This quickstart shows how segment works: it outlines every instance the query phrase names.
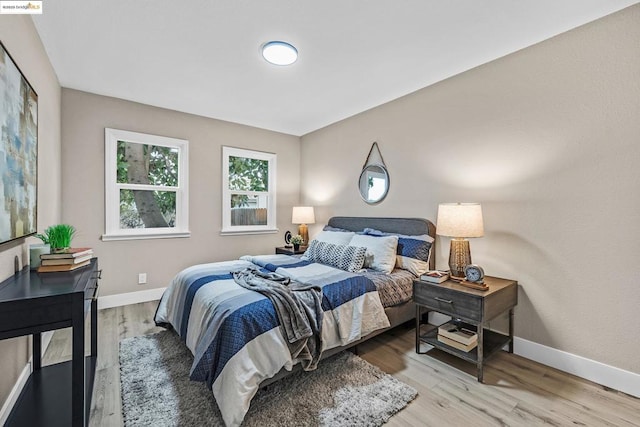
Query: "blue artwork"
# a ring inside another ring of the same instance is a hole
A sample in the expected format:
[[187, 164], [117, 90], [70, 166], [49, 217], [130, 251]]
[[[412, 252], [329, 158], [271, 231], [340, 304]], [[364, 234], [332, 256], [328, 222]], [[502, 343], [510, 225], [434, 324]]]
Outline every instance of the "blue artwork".
[[0, 42], [0, 244], [15, 239], [35, 233], [37, 229], [37, 122], [38, 118], [37, 95]]

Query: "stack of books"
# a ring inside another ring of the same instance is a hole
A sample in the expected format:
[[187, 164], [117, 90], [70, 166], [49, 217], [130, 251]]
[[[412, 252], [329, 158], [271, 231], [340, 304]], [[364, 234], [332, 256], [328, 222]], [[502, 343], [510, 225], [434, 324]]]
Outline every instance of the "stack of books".
[[63, 252], [61, 252], [41, 255], [41, 265], [38, 269], [38, 272], [60, 272], [71, 271], [89, 264], [91, 259], [93, 256], [93, 252], [91, 248], [71, 248]]
[[438, 270], [430, 270], [421, 275], [420, 279], [427, 282], [434, 283], [442, 283], [449, 279], [449, 270], [444, 271]]
[[478, 336], [476, 332], [470, 329], [465, 327], [465, 325], [452, 321], [442, 324], [438, 329], [438, 341], [460, 350], [468, 352], [477, 347], [478, 341]]

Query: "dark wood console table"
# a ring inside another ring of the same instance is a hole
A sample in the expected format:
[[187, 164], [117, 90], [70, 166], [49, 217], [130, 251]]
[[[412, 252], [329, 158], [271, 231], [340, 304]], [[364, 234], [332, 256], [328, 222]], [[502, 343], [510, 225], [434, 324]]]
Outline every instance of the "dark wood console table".
[[[0, 284], [0, 340], [33, 334], [33, 371], [20, 395], [7, 421], [7, 426], [84, 426], [88, 425], [97, 354], [97, 291], [99, 275], [98, 260], [94, 257], [89, 265], [71, 272], [49, 273], [36, 273], [27, 267]], [[72, 327], [72, 360], [45, 367], [41, 366], [41, 332]], [[85, 358], [84, 352], [85, 342], [84, 320], [89, 310], [91, 314], [91, 355]]]

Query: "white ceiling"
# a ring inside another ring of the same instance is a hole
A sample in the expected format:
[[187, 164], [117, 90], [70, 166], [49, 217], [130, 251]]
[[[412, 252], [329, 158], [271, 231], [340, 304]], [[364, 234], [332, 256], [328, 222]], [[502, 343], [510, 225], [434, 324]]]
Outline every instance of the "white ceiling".
[[[296, 135], [302, 135], [528, 46], [638, 2], [634, 0], [239, 0], [60, 0], [44, 3], [43, 15], [34, 15], [33, 19], [62, 86]], [[299, 51], [299, 61], [288, 67], [274, 66], [263, 60], [259, 47], [268, 40], [283, 40], [294, 44]]]

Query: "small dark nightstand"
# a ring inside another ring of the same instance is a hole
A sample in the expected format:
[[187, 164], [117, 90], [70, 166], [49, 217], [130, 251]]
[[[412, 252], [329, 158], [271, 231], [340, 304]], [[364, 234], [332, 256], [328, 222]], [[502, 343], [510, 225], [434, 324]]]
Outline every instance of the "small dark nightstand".
[[[438, 284], [415, 280], [413, 286], [414, 303], [416, 304], [416, 352], [420, 354], [420, 344], [424, 342], [434, 347], [477, 365], [477, 377], [479, 382], [483, 382], [483, 373], [484, 361], [508, 344], [509, 353], [513, 353], [513, 309], [517, 303], [517, 281], [485, 276], [485, 283], [489, 286], [489, 290], [485, 291], [476, 290], [465, 287], [451, 280]], [[437, 327], [421, 335], [421, 311], [423, 307], [431, 311], [436, 311], [463, 321], [476, 327], [478, 335], [478, 347], [468, 352], [461, 351], [437, 340], [438, 331]], [[508, 335], [484, 328], [485, 323], [507, 311], [509, 312], [509, 331]]]
[[281, 247], [276, 247], [275, 249], [275, 253], [278, 254], [293, 255], [302, 254], [306, 251], [307, 247], [306, 246], [302, 246], [296, 251], [292, 246], [291, 248]]

